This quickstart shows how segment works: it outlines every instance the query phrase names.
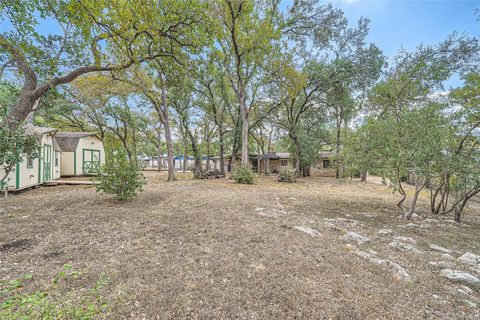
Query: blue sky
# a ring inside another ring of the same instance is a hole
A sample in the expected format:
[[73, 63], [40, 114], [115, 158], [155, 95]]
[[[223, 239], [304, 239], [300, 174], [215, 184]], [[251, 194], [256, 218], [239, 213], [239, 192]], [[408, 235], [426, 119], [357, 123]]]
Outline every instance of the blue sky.
[[[402, 47], [408, 50], [413, 50], [420, 44], [434, 44], [442, 41], [454, 31], [463, 32], [473, 37], [480, 37], [480, 23], [474, 13], [475, 8], [480, 9], [480, 1], [431, 1], [427, 0], [419, 1], [405, 1], [385, 0], [381, 1], [361, 0], [332, 0], [332, 4], [344, 11], [352, 25], [362, 16], [369, 18], [371, 22], [368, 40], [374, 43], [382, 49], [387, 57], [392, 58]], [[445, 86], [455, 86], [459, 84], [457, 79], [452, 79]]]

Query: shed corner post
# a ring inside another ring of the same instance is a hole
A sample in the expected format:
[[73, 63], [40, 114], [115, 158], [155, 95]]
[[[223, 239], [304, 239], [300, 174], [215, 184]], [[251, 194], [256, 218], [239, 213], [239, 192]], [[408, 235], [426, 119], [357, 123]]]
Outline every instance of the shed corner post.
[[16, 173], [15, 171], [16, 177], [15, 188], [18, 189], [20, 188], [20, 162], [17, 162], [16, 165]]

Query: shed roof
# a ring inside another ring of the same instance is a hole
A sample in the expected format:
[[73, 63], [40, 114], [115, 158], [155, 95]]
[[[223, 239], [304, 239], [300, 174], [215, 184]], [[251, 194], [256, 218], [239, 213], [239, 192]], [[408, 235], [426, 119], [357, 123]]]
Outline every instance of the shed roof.
[[55, 151], [62, 151], [62, 150], [55, 137], [53, 139], [53, 147]]
[[67, 138], [80, 138], [90, 136], [94, 136], [97, 134], [94, 132], [57, 132], [56, 137]]
[[67, 152], [71, 152], [75, 151], [81, 138], [90, 136], [94, 136], [97, 134], [93, 132], [58, 132], [55, 136], [56, 139], [62, 151]]
[[39, 127], [29, 124], [25, 124], [22, 126], [26, 133], [35, 135], [38, 137], [42, 136], [44, 134], [57, 131], [55, 130], [57, 129], [45, 127]]

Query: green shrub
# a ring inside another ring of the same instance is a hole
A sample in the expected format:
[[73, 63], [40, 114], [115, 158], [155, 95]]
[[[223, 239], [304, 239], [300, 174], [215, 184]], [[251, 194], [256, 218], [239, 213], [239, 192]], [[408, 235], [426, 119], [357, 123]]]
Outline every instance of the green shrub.
[[63, 269], [53, 279], [51, 284], [39, 290], [35, 291], [25, 292], [25, 286], [33, 279], [32, 275], [25, 275], [21, 278], [8, 281], [0, 281], [0, 319], [10, 320], [25, 319], [40, 319], [44, 320], [65, 319], [93, 319], [102, 314], [106, 314], [109, 310], [109, 300], [104, 297], [109, 279], [103, 274], [90, 288], [83, 287], [82, 284], [85, 280], [81, 273], [72, 270], [70, 265], [65, 265]]
[[135, 197], [145, 183], [144, 178], [136, 164], [129, 161], [124, 151], [114, 151], [107, 157], [105, 165], [102, 168], [97, 178], [99, 184], [97, 187], [97, 191], [101, 191], [107, 194], [114, 195], [118, 200], [126, 201]]
[[232, 176], [235, 181], [239, 183], [246, 184], [253, 184], [254, 182], [254, 174], [251, 167], [249, 166], [247, 167], [239, 166], [235, 168], [233, 176]]
[[285, 169], [280, 172], [278, 176], [278, 181], [282, 182], [293, 183], [297, 181], [297, 177], [296, 170], [294, 169]]

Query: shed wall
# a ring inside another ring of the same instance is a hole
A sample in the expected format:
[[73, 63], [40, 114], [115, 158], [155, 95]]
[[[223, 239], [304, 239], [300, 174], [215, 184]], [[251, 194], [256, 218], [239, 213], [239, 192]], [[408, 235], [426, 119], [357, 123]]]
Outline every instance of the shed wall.
[[96, 150], [100, 151], [100, 165], [103, 165], [105, 162], [105, 153], [104, 149], [103, 142], [95, 136], [90, 136], [86, 137], [80, 138], [76, 151], [76, 176], [84, 175], [83, 168], [83, 150]]

